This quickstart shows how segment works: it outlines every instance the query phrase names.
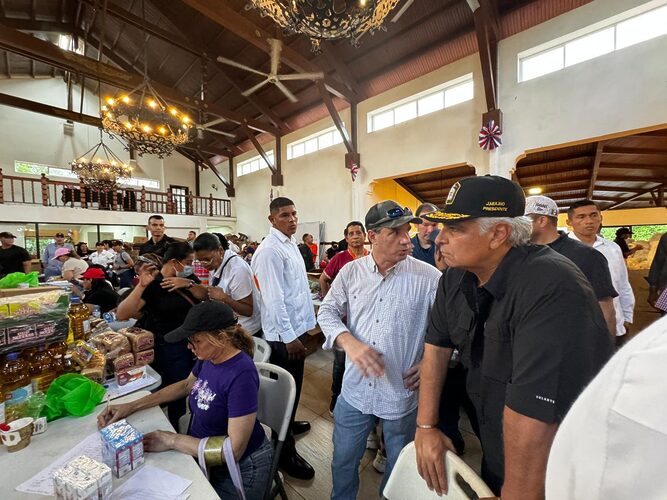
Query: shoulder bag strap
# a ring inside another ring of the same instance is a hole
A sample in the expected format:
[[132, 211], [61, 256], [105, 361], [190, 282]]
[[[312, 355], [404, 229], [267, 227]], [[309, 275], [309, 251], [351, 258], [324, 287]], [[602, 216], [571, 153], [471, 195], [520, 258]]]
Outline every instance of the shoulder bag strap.
[[224, 440], [223, 447], [224, 454], [229, 473], [238, 495], [239, 499], [246, 500], [242, 479], [239, 466], [234, 457], [231, 440], [229, 437]]

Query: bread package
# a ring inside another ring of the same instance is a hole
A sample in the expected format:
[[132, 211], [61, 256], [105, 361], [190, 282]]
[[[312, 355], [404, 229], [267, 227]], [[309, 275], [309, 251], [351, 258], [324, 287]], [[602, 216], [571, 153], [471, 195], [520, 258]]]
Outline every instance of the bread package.
[[87, 367], [82, 369], [81, 374], [82, 375], [90, 379], [95, 382], [102, 384], [104, 381], [104, 366], [100, 367]]
[[131, 343], [132, 351], [137, 352], [154, 348], [154, 337], [152, 332], [136, 327], [130, 327], [119, 330], [119, 333], [123, 334], [129, 341]]
[[126, 336], [120, 333], [114, 332], [107, 332], [109, 333], [104, 333], [91, 338], [91, 342], [103, 353], [104, 353], [107, 359], [113, 359], [119, 356], [130, 352], [131, 348], [130, 343]]
[[114, 359], [112, 363], [114, 373], [125, 370], [133, 366], [135, 361], [133, 353], [126, 353]]
[[135, 366], [142, 366], [150, 364], [154, 361], [154, 350], [152, 349], [136, 352], [134, 354]]

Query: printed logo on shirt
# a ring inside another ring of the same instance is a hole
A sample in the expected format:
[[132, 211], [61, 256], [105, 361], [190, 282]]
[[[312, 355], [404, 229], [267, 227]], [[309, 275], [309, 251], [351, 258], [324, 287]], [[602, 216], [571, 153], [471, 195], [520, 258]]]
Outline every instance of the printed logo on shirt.
[[535, 398], [541, 401], [543, 401], [551, 404], [555, 404], [555, 400], [550, 398], [538, 395], [535, 395]]
[[191, 393], [195, 394], [196, 393], [195, 397], [197, 406], [200, 410], [207, 411], [215, 398], [216, 394], [208, 386], [208, 381], [197, 380], [194, 385], [192, 389]]

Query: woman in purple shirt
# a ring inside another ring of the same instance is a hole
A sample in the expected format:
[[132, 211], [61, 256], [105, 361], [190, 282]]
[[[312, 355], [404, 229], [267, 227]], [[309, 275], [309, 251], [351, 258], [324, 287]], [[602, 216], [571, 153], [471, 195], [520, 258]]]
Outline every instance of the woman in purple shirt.
[[[257, 419], [259, 377], [252, 358], [253, 340], [237, 323], [232, 308], [220, 302], [208, 300], [191, 308], [182, 326], [164, 336], [167, 342], [177, 342], [187, 338], [189, 347], [198, 359], [189, 377], [150, 395], [133, 402], [111, 406], [98, 416], [98, 427], [103, 427], [138, 411], [188, 396], [192, 417], [187, 435], [158, 430], [144, 436], [144, 448], [151, 453], [175, 449], [201, 459], [206, 447], [207, 462], [211, 449], [209, 444], [214, 442], [213, 437], [226, 436], [231, 442], [234, 458], [238, 462], [246, 498], [250, 500], [262, 499], [268, 483], [272, 460], [273, 449]], [[216, 491], [222, 498], [234, 498], [236, 493], [222, 449], [218, 445], [208, 478]]]

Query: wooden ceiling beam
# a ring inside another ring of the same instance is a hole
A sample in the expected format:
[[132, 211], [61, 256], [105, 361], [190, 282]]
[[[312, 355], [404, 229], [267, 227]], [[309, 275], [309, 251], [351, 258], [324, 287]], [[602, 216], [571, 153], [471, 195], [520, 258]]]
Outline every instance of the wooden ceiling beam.
[[350, 137], [342, 120], [325, 85], [322, 81], [318, 81], [317, 86], [321, 97], [324, 102], [331, 117], [337, 129], [341, 136], [348, 153], [356, 153], [351, 141]]
[[537, 187], [550, 188], [555, 185], [560, 185], [576, 183], [585, 183], [587, 184], [590, 179], [590, 174], [582, 174], [577, 176], [558, 178], [549, 178], [540, 182], [529, 182], [526, 180], [530, 178], [523, 178], [518, 181], [522, 186], [528, 188], [533, 187]]
[[335, 44], [333, 43], [329, 43], [323, 53], [323, 57], [332, 65], [343, 83], [353, 92], [357, 95], [359, 100], [364, 100], [367, 96], [359, 83], [352, 73], [347, 64], [345, 64]]
[[10, 80], [12, 78], [11, 67], [9, 53], [10, 52], [6, 51], [4, 53], [5, 64], [5, 68], [7, 76]]
[[653, 182], [660, 183], [667, 182], [666, 176], [650, 177], [641, 177], [621, 176], [599, 175], [597, 179], [598, 182]]
[[[271, 161], [265, 151], [261, 145], [258, 141], [254, 134], [245, 124], [242, 124], [241, 127], [248, 138], [273, 174], [277, 174], [276, 166]], [[280, 155], [280, 151], [277, 151], [277, 154], [274, 154], [274, 159]]]
[[604, 186], [596, 185], [594, 189], [595, 192], [616, 192], [625, 193], [629, 192], [631, 193], [635, 192], [639, 192], [645, 189], [644, 187], [640, 188], [635, 187], [619, 186]]
[[[63, 50], [53, 44], [35, 38], [15, 30], [7, 28], [0, 24], [0, 48], [55, 66], [59, 68], [99, 80], [104, 83], [120, 88], [130, 90], [139, 86], [143, 81], [143, 76], [119, 70], [114, 67], [68, 51]], [[157, 92], [166, 100], [185, 107], [199, 109], [237, 123], [246, 123], [249, 127], [276, 135], [280, 132], [277, 128], [223, 107], [205, 104], [200, 107], [198, 102], [193, 100], [177, 91], [153, 80], [152, 84]]]
[[0, 105], [8, 106], [54, 117], [72, 121], [95, 127], [101, 127], [101, 119], [97, 117], [75, 112], [45, 104], [29, 100], [6, 94], [0, 93]]
[[604, 148], [604, 141], [597, 142], [596, 149], [593, 164], [591, 171], [589, 186], [587, 192], [587, 198], [591, 198], [593, 193], [599, 171], [600, 164]]
[[75, 30], [75, 27], [73, 23], [65, 23], [53, 21], [43, 21], [31, 19], [23, 19], [9, 18], [2, 16], [4, 17], [0, 17], [0, 23], [10, 28], [23, 31], [35, 32], [54, 33], [72, 34]]
[[396, 183], [413, 196], [422, 203], [426, 202], [425, 198], [425, 194], [426, 193], [413, 190], [410, 185], [404, 182], [399, 178], [400, 179], [394, 179]]
[[646, 156], [644, 155], [653, 156], [667, 156], [667, 149], [663, 149], [623, 147], [610, 147], [605, 148], [604, 154], [609, 155], [637, 155]]
[[647, 189], [632, 196], [615, 203], [605, 209], [608, 210], [614, 209], [622, 205], [635, 200], [644, 196], [652, 191], [655, 191], [660, 189], [664, 189], [665, 183], [660, 185], [652, 188]]
[[560, 164], [564, 161], [589, 160], [594, 159], [594, 155], [588, 152], [583, 153], [581, 152], [573, 152], [575, 153], [570, 153], [558, 158], [554, 158], [546, 160], [534, 160], [530, 154], [526, 157], [520, 160], [517, 165], [517, 170], [520, 172], [522, 168], [547, 166], [553, 164]]
[[195, 142], [191, 142], [179, 147], [179, 148], [184, 149], [190, 151], [197, 151], [202, 153], [206, 153], [212, 155], [216, 155], [223, 156], [227, 158], [232, 157], [233, 153], [226, 149], [222, 149], [211, 145], [200, 145]]
[[661, 165], [636, 164], [632, 164], [608, 163], [604, 163], [600, 162], [600, 169], [619, 169], [631, 171], [643, 170], [652, 171], [662, 171], [667, 170], [667, 164]]
[[[492, 29], [492, 24], [497, 27], [498, 19], [493, 16], [497, 14], [497, 10], [493, 9], [489, 0], [479, 0], [479, 7], [473, 11], [473, 17], [482, 73], [485, 96], [487, 108], [487, 112], [494, 110], [498, 110], [497, 80], [498, 52], [497, 48], [498, 42], [496, 35], [497, 30]], [[500, 126], [502, 127], [502, 123], [496, 122]]]
[[[235, 11], [232, 7], [216, 0], [181, 0], [186, 4], [206, 17], [241, 38], [265, 52], [270, 53], [268, 38], [274, 38], [271, 34], [255, 24], [247, 17]], [[323, 70], [307, 59], [294, 49], [284, 44], [281, 56], [283, 62], [298, 72], [318, 72]], [[330, 77], [325, 76], [324, 81], [329, 91], [352, 102], [358, 100], [357, 96], [344, 85]]]
[[[590, 166], [574, 166], [564, 165], [559, 162], [553, 162], [547, 165], [555, 165], [550, 167], [547, 167], [542, 171], [538, 173], [534, 173], [526, 174], [522, 168], [517, 168], [516, 173], [520, 183], [529, 182], [536, 182], [527, 180], [534, 179], [544, 178], [551, 175], [558, 174], [565, 174], [571, 172], [586, 171], [586, 172], [590, 170]], [[558, 179], [561, 181], [565, 179]]]

